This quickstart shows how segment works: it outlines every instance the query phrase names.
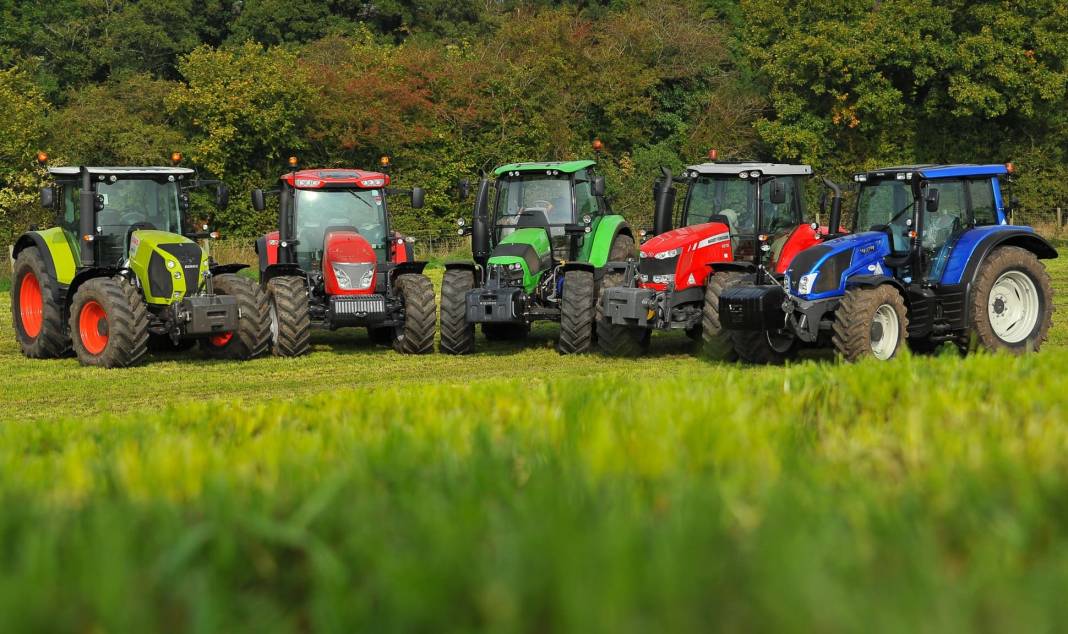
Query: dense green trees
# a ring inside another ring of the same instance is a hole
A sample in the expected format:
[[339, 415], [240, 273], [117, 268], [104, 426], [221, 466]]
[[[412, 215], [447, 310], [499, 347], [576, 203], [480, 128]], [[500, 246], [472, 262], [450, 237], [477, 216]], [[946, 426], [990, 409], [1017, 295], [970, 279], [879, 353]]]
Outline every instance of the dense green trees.
[[396, 182], [427, 186], [429, 206], [418, 213], [398, 205], [402, 229], [443, 229], [462, 210], [446, 196], [453, 180], [502, 161], [587, 156], [594, 136], [606, 141], [602, 160], [617, 207], [640, 225], [649, 221], [649, 186], [660, 165], [678, 166], [698, 160], [714, 145], [724, 157], [804, 160], [839, 178], [858, 166], [915, 161], [1016, 161], [1022, 170], [1017, 189], [1026, 206], [1045, 209], [1068, 203], [1068, 109], [1066, 105], [1068, 8], [1057, 0], [952, 2], [888, 0], [719, 0], [538, 2], [465, 0], [295, 3], [276, 0], [100, 0], [33, 3], [0, 0], [0, 102], [7, 116], [0, 124], [0, 192], [4, 242], [34, 214], [29, 193], [39, 176], [32, 155], [40, 146], [63, 162], [162, 162], [176, 148], [208, 174], [227, 179], [239, 194], [217, 223], [230, 234], [253, 235], [272, 220], [251, 210], [244, 195], [249, 187], [271, 185], [293, 152], [307, 165], [373, 165], [384, 152], [394, 156]]

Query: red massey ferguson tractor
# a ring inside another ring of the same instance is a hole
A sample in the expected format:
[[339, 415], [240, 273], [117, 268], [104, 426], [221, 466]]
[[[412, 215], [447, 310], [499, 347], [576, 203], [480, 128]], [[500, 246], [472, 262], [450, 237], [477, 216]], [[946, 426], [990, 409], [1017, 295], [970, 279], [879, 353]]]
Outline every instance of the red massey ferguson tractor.
[[[741, 348], [746, 354], [761, 357], [783, 354], [779, 342], [761, 340], [732, 345], [719, 322], [719, 295], [727, 288], [752, 281], [762, 270], [781, 277], [795, 254], [821, 241], [824, 232], [817, 225], [804, 223], [803, 181], [813, 173], [811, 167], [804, 165], [711, 162], [688, 167], [682, 177], [673, 178], [667, 169], [655, 187], [654, 235], [642, 243], [638, 261], [609, 263], [598, 304], [597, 335], [602, 352], [612, 355], [638, 355], [647, 348], [652, 330], [684, 330], [693, 340], [703, 340], [706, 349], [712, 356], [731, 356], [734, 349]], [[671, 230], [676, 192], [673, 183], [686, 183], [687, 191], [675, 229]]]
[[273, 353], [279, 356], [299, 356], [310, 350], [310, 328], [366, 327], [373, 342], [392, 345], [400, 353], [421, 354], [433, 351], [436, 316], [433, 283], [422, 273], [426, 263], [414, 261], [410, 240], [392, 230], [386, 199], [389, 194], [410, 193], [412, 207], [422, 207], [424, 195], [422, 188], [400, 191], [392, 188], [389, 174], [351, 169], [306, 169], [281, 175], [278, 189], [268, 192], [257, 189], [252, 192], [253, 208], [263, 211], [267, 194], [279, 195], [279, 229], [262, 237], [256, 242], [261, 281], [269, 301]]

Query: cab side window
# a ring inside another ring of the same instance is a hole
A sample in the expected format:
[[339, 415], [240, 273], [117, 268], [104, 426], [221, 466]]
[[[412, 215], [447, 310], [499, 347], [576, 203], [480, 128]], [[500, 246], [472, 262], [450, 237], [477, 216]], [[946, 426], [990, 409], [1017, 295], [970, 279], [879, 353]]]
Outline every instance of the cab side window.
[[599, 211], [597, 198], [593, 196], [591, 182], [595, 175], [592, 171], [584, 170], [576, 174], [575, 184], [576, 212], [576, 217], [579, 218], [587, 214], [595, 216]]
[[992, 225], [997, 224], [997, 217], [991, 181], [987, 179], [971, 180], [967, 182], [968, 190], [971, 199], [972, 215], [975, 225]]
[[78, 207], [80, 195], [80, 188], [70, 185], [63, 185], [61, 188], [60, 202], [62, 214], [61, 219], [61, 226], [70, 231], [77, 233], [79, 229], [79, 220]]
[[952, 235], [963, 227], [967, 221], [967, 207], [964, 186], [964, 182], [959, 180], [938, 180], [933, 182], [928, 186], [939, 191], [939, 206], [935, 212], [927, 212], [925, 208], [923, 244], [927, 249], [937, 249], [947, 242]]

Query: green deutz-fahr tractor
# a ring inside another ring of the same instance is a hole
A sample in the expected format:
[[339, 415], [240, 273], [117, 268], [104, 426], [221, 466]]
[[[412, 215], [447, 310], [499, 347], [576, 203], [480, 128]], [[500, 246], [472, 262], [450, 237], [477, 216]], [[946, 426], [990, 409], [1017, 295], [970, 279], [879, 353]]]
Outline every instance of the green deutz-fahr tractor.
[[560, 321], [558, 350], [563, 353], [588, 352], [594, 337], [594, 314], [598, 287], [607, 261], [622, 261], [634, 256], [635, 242], [630, 228], [621, 215], [613, 214], [604, 194], [604, 177], [596, 174], [594, 160], [563, 162], [521, 163], [504, 165], [494, 170], [495, 181], [484, 177], [479, 183], [471, 226], [460, 220], [460, 233], [472, 235], [473, 262], [447, 263], [441, 293], [440, 342], [443, 353], [466, 354], [474, 349], [474, 325], [478, 323], [488, 340], [522, 339], [536, 320]]
[[14, 277], [12, 307], [17, 339], [25, 356], [33, 358], [56, 358], [73, 351], [84, 365], [124, 367], [140, 363], [150, 346], [177, 350], [198, 343], [211, 358], [248, 359], [266, 352], [269, 342], [269, 323], [266, 299], [254, 282], [234, 274], [245, 265], [217, 265], [195, 240], [212, 238], [214, 234], [193, 231], [188, 221], [189, 189], [216, 185], [215, 206], [225, 207], [229, 191], [218, 181], [200, 181], [192, 169], [180, 167], [53, 167], [48, 170], [55, 183], [41, 191], [42, 206], [56, 211], [57, 227], [23, 233], [14, 244]]

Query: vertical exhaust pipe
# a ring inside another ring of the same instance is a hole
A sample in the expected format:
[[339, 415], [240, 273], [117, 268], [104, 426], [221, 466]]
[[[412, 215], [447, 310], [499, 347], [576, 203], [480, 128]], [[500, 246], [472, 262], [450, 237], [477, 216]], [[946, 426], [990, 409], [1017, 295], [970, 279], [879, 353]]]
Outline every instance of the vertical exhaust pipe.
[[824, 185], [832, 191], [831, 208], [830, 215], [828, 221], [828, 238], [833, 238], [838, 236], [841, 225], [841, 189], [837, 184], [825, 177], [820, 177]]
[[672, 173], [667, 167], [661, 167], [662, 177], [658, 190], [654, 211], [653, 235], [659, 235], [672, 229], [672, 217], [677, 189], [673, 186]]
[[79, 204], [80, 212], [79, 224], [80, 234], [79, 238], [81, 266], [95, 266], [95, 241], [87, 240], [88, 235], [95, 238], [96, 200], [92, 188], [92, 181], [88, 170], [84, 165], [81, 169], [81, 187]]
[[481, 266], [485, 267], [490, 255], [490, 231], [487, 206], [490, 182], [486, 177], [480, 180], [473, 211], [472, 226], [472, 251], [473, 259]]

